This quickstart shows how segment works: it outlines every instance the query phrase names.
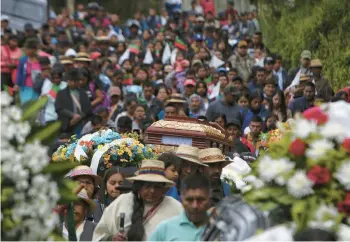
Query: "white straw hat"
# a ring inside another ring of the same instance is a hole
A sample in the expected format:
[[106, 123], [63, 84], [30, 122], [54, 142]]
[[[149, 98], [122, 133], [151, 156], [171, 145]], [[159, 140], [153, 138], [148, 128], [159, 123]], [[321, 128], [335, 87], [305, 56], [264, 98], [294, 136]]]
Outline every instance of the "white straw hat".
[[165, 167], [164, 162], [157, 160], [143, 160], [141, 166], [141, 168], [137, 171], [137, 175], [133, 177], [127, 178], [127, 180], [132, 181], [143, 181], [150, 182], [165, 183], [169, 186], [175, 185], [174, 184], [174, 183], [166, 178], [164, 173]]
[[199, 151], [199, 157], [201, 161], [202, 162], [206, 164], [211, 163], [222, 162], [226, 162], [227, 160], [226, 156], [222, 154], [222, 152], [220, 149], [216, 148], [208, 148]]
[[208, 166], [204, 164], [203, 164], [199, 158], [199, 149], [196, 147], [185, 145], [180, 145], [177, 149], [175, 153], [178, 157], [187, 161], [195, 163], [204, 166]]

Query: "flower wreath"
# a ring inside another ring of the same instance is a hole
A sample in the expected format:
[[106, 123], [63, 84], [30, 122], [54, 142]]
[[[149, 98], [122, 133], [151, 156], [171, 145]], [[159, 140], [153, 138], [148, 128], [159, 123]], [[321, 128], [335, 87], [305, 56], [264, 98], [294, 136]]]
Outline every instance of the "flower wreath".
[[261, 155], [251, 166], [252, 171], [242, 175], [242, 181], [237, 187], [241, 192], [244, 199], [250, 204], [254, 205], [263, 210], [273, 210], [277, 208], [282, 208], [291, 216], [286, 219], [295, 223], [297, 232], [308, 227], [326, 229], [335, 231], [339, 229], [340, 224], [350, 224], [350, 127], [349, 123], [350, 117], [350, 104], [343, 102], [334, 102], [310, 109], [297, 117], [291, 125], [291, 130], [284, 133], [281, 140], [271, 143], [268, 150]]
[[68, 160], [86, 165], [91, 166], [97, 174], [97, 171], [101, 172], [113, 166], [138, 166], [143, 159], [150, 159], [156, 157], [153, 147], [149, 145], [146, 146], [139, 142], [138, 135], [134, 133], [120, 134], [109, 129], [95, 132], [95, 133], [85, 135], [78, 140], [73, 136], [70, 142], [59, 147], [52, 157], [53, 162], [58, 162]]

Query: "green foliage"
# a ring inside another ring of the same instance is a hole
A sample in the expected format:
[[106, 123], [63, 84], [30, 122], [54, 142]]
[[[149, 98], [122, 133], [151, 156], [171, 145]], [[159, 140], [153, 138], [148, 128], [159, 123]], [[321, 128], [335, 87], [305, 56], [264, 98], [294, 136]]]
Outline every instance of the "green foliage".
[[350, 84], [350, 42], [348, 41], [350, 37], [350, 15], [347, 13], [350, 8], [350, 1], [346, 0], [302, 0], [295, 0], [293, 4], [287, 4], [292, 1], [270, 0], [258, 0], [259, 14], [259, 19], [265, 42], [272, 52], [279, 53], [287, 60], [291, 60], [291, 63], [286, 63], [288, 68], [297, 66], [299, 63], [300, 54], [303, 49], [309, 49], [312, 53], [314, 58], [320, 58], [323, 64], [323, 72], [326, 77], [331, 83], [334, 89], [338, 89]]

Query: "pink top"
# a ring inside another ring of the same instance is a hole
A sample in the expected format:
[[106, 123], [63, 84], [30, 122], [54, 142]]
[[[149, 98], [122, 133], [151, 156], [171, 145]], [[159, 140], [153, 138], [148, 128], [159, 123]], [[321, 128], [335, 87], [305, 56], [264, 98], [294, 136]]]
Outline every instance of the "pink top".
[[2, 45], [1, 48], [1, 72], [4, 73], [10, 73], [12, 69], [8, 68], [9, 63], [10, 64], [14, 64], [18, 65], [20, 57], [21, 57], [22, 53], [21, 49], [19, 48], [14, 49], [16, 50], [11, 50], [8, 45]]
[[29, 87], [33, 87], [33, 77], [34, 77], [41, 72], [41, 68], [39, 62], [37, 62], [31, 63], [28, 59], [26, 71], [26, 75], [25, 86]]

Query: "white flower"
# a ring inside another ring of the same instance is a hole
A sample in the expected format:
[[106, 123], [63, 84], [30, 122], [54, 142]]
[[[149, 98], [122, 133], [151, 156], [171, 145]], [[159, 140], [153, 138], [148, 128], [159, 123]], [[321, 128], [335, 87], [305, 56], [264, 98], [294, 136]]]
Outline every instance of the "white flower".
[[334, 175], [334, 176], [345, 188], [345, 189], [349, 191], [350, 189], [350, 160], [343, 162], [339, 168]]
[[323, 137], [328, 138], [339, 138], [343, 139], [344, 137], [344, 128], [341, 124], [334, 122], [328, 122], [322, 127], [320, 127], [320, 132]]
[[237, 188], [238, 189], [242, 189], [246, 184], [243, 179], [243, 176], [246, 175], [251, 172], [251, 169], [247, 162], [242, 159], [238, 157], [235, 157], [230, 164], [229, 164], [222, 169], [221, 178], [221, 180], [228, 180], [228, 183], [233, 182]]
[[16, 106], [13, 106], [9, 107], [7, 111], [12, 119], [15, 121], [20, 121], [20, 120], [22, 116], [22, 110]]
[[264, 158], [260, 160], [258, 167], [259, 176], [264, 180], [264, 181], [269, 182], [279, 177], [280, 176], [285, 174], [290, 171], [294, 168], [295, 164], [291, 162], [287, 159], [283, 158], [275, 160], [274, 160], [268, 156], [265, 156]]
[[339, 215], [338, 211], [336, 207], [330, 205], [326, 205], [322, 204], [323, 205], [320, 205], [315, 214], [315, 217], [309, 222], [309, 226], [312, 228], [329, 229], [330, 229], [336, 225], [335, 221], [338, 215]]
[[244, 181], [246, 181], [248, 183], [253, 185], [254, 189], [259, 189], [263, 187], [265, 185], [264, 182], [260, 179], [253, 175], [250, 175], [246, 177], [245, 176]]
[[2, 107], [6, 107], [10, 105], [13, 99], [7, 92], [1, 92], [1, 105]]
[[285, 185], [287, 181], [286, 180], [283, 176], [280, 176], [276, 178], [275, 181], [279, 186], [284, 186]]
[[311, 133], [315, 133], [317, 130], [317, 124], [313, 121], [309, 121], [305, 119], [297, 119], [294, 123], [294, 129], [293, 129], [295, 137], [301, 138], [303, 139], [308, 137]]
[[304, 171], [299, 170], [288, 180], [287, 185], [287, 189], [289, 194], [297, 198], [301, 198], [307, 195], [314, 193], [313, 188], [312, 190], [313, 182], [309, 180]]
[[307, 149], [306, 154], [307, 157], [310, 158], [317, 160], [318, 159], [325, 155], [327, 151], [334, 148], [334, 144], [331, 142], [325, 139], [321, 139], [323, 140], [316, 140], [311, 143], [309, 149]]
[[350, 226], [344, 224], [340, 224], [339, 227], [339, 229], [337, 233], [337, 237], [338, 241], [350, 241]]

